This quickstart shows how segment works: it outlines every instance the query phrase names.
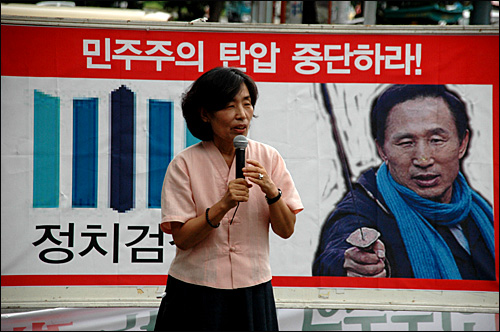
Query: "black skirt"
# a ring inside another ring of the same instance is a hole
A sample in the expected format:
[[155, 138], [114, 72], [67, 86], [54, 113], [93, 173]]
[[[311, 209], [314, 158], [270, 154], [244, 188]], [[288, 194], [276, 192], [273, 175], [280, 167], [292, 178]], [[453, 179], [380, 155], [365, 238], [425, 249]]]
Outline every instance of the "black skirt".
[[166, 293], [161, 302], [156, 320], [155, 331], [203, 331], [278, 331], [278, 324], [275, 303], [271, 281], [251, 287], [231, 290], [211, 288], [187, 283], [169, 276], [167, 282]]

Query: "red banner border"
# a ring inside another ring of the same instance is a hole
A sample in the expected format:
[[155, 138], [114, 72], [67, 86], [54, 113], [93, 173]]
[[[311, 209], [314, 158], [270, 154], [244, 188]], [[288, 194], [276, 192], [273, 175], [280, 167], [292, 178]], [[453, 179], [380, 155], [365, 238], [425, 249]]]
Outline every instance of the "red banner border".
[[[403, 278], [364, 278], [342, 277], [322, 277], [300, 276], [273, 276], [272, 283], [274, 287], [309, 287], [332, 288], [368, 288], [393, 289], [396, 284], [398, 289], [439, 290], [472, 291], [488, 291], [498, 292], [498, 283], [494, 281], [460, 280], [423, 279]], [[168, 275], [1, 275], [1, 287], [59, 286], [165, 286]]]

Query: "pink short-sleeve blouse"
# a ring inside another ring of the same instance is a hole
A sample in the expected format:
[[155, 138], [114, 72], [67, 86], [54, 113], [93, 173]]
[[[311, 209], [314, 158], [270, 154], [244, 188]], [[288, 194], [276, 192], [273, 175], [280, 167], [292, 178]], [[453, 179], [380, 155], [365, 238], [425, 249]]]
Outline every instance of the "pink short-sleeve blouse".
[[[213, 230], [204, 240], [194, 247], [186, 250], [176, 249], [176, 255], [170, 266], [169, 274], [176, 278], [189, 283], [222, 289], [233, 289], [253, 286], [271, 280], [272, 276], [269, 261], [269, 235], [270, 221], [268, 204], [259, 186], [255, 185], [250, 189], [249, 202], [241, 203], [231, 225], [228, 224], [234, 213], [234, 207], [225, 215], [219, 228]], [[184, 150], [173, 159], [167, 170], [163, 184], [161, 204], [161, 223], [166, 223], [167, 233], [171, 233], [170, 222], [185, 222], [205, 213], [206, 208], [218, 202], [226, 192], [229, 181], [235, 178], [235, 161], [229, 169], [222, 155], [212, 142], [201, 142]], [[275, 184], [282, 190], [282, 197], [293, 212], [297, 213], [304, 209], [290, 174], [287, 169], [284, 161], [275, 148], [249, 139], [249, 143], [246, 150], [246, 159], [258, 160], [265, 168]]]

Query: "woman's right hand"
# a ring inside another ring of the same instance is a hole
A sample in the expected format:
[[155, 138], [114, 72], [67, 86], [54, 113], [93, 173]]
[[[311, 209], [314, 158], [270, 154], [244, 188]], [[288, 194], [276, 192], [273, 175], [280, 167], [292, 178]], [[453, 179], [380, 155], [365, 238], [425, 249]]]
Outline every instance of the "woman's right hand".
[[243, 178], [238, 178], [229, 182], [227, 191], [222, 199], [222, 203], [226, 205], [228, 210], [236, 206], [240, 202], [247, 202], [249, 198], [249, 190], [252, 186], [252, 184], [248, 182]]
[[[176, 246], [182, 250], [186, 250], [195, 246], [207, 237], [215, 229], [207, 223], [205, 212], [198, 216], [183, 223], [177, 222], [173, 222], [171, 226], [172, 233]], [[231, 180], [225, 194], [221, 200], [211, 207], [209, 208], [208, 215], [210, 222], [214, 225], [218, 225], [226, 213], [240, 202], [246, 202], [249, 198], [249, 189], [253, 186], [242, 178]]]

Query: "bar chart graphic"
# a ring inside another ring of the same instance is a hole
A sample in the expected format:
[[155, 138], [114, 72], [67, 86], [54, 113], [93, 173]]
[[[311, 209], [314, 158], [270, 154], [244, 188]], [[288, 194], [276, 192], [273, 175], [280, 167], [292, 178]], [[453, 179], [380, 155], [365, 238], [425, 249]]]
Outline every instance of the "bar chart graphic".
[[[99, 204], [98, 200], [99, 180], [99, 141], [104, 138], [99, 136], [99, 112], [109, 112], [109, 139], [109, 151], [108, 158], [109, 168], [107, 176], [109, 183], [109, 202], [108, 207], [120, 213], [124, 213], [135, 208], [136, 180], [136, 132], [137, 128], [136, 115], [137, 94], [124, 84], [109, 92], [109, 109], [99, 110], [99, 97], [72, 97], [72, 121], [71, 208], [97, 208]], [[38, 90], [34, 90], [34, 110], [33, 208], [58, 208], [59, 204], [61, 168], [60, 164], [61, 152], [61, 97]], [[157, 209], [161, 208], [161, 190], [166, 170], [174, 155], [174, 102], [162, 99], [148, 98], [146, 102], [148, 123], [147, 154], [147, 209]], [[198, 143], [185, 125], [185, 147]]]

